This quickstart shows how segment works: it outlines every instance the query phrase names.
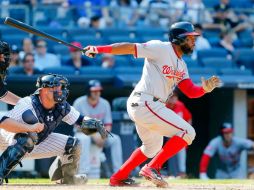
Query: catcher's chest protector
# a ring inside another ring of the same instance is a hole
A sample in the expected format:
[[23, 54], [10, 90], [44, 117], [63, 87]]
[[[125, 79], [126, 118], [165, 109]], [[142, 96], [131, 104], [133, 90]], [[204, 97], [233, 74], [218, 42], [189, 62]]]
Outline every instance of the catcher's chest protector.
[[47, 110], [44, 108], [43, 107], [39, 99], [38, 95], [32, 95], [31, 98], [33, 107], [36, 113], [36, 115], [40, 123], [44, 123], [45, 125], [44, 130], [38, 134], [38, 144], [48, 137], [49, 134], [54, 131], [55, 128], [60, 124], [62, 120], [70, 111], [70, 105], [65, 101], [61, 103], [56, 104], [55, 108], [52, 110]]

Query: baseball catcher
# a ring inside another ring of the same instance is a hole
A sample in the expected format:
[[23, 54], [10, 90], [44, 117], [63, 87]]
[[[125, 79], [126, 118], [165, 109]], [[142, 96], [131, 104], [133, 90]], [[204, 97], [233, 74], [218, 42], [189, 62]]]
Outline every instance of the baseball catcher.
[[80, 157], [80, 145], [79, 140], [73, 137], [53, 132], [56, 127], [63, 121], [71, 125], [76, 124], [84, 133], [88, 135], [98, 131], [102, 138], [107, 138], [107, 133], [101, 121], [87, 117], [82, 115], [66, 101], [69, 93], [69, 81], [63, 76], [55, 74], [49, 74], [38, 77], [36, 85], [37, 89], [34, 94], [21, 99], [13, 109], [8, 112], [2, 119], [2, 121], [13, 119], [21, 123], [33, 125], [31, 124], [39, 123], [44, 124], [44, 129], [38, 133], [15, 133], [9, 132], [3, 129], [0, 129], [0, 148], [3, 152], [0, 158], [0, 183], [3, 184], [3, 179], [7, 178], [9, 174], [21, 160], [25, 157], [36, 159], [52, 157], [57, 156], [57, 157], [49, 169], [49, 176], [52, 181], [57, 181], [64, 184], [86, 183], [86, 176], [78, 175], [76, 173]]

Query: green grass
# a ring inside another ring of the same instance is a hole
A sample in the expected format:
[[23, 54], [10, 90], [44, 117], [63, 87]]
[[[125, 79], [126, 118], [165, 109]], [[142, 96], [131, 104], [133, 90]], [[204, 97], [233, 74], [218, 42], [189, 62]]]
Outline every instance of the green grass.
[[[254, 181], [252, 180], [208, 180], [190, 179], [168, 179], [167, 181], [172, 184], [245, 184], [243, 185], [249, 184], [253, 184], [254, 186]], [[37, 178], [39, 179], [9, 179], [9, 183], [12, 184], [55, 184], [48, 179]], [[109, 181], [109, 179], [90, 179], [88, 182], [88, 184], [101, 185], [107, 185]], [[136, 179], [141, 182], [145, 180], [142, 179]]]

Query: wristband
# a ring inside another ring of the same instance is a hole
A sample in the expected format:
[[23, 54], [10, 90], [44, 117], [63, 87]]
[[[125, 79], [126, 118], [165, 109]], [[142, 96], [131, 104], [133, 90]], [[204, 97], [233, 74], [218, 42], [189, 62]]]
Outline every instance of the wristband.
[[108, 46], [98, 46], [96, 47], [98, 51], [98, 53], [111, 53], [112, 51], [112, 46], [110, 45], [106, 45]]

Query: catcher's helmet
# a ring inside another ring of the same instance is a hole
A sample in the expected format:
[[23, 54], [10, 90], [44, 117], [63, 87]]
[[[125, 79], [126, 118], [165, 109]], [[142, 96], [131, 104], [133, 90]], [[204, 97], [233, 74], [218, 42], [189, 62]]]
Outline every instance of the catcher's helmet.
[[195, 31], [194, 26], [189, 22], [178, 22], [173, 24], [172, 24], [169, 30], [169, 41], [173, 43], [178, 45], [185, 41], [186, 36], [199, 36], [200, 34], [196, 32]]
[[62, 93], [60, 94], [56, 91], [54, 91], [54, 100], [59, 103], [67, 99], [67, 98], [69, 94], [69, 90], [68, 88], [70, 84], [69, 83], [67, 78], [61, 75], [55, 74], [46, 74], [48, 75], [43, 75], [38, 77], [37, 81], [36, 86], [38, 89], [36, 92], [38, 93], [40, 88], [51, 88], [59, 86], [61, 86]]
[[233, 128], [231, 124], [232, 123], [225, 122], [221, 125], [220, 130], [221, 134], [230, 133], [234, 132], [233, 131]]
[[101, 85], [100, 81], [96, 80], [90, 80], [88, 83], [88, 95], [89, 97], [92, 91], [101, 91], [103, 89]]

